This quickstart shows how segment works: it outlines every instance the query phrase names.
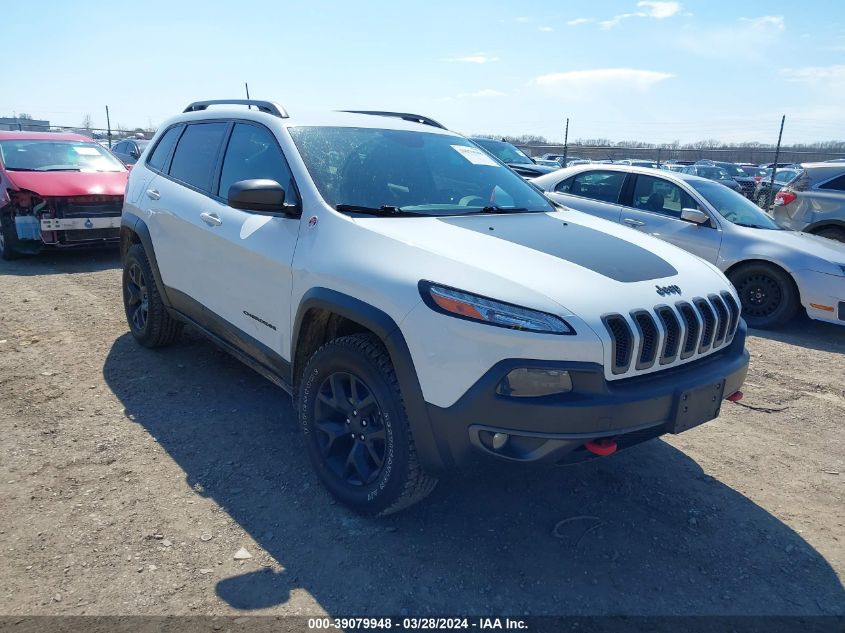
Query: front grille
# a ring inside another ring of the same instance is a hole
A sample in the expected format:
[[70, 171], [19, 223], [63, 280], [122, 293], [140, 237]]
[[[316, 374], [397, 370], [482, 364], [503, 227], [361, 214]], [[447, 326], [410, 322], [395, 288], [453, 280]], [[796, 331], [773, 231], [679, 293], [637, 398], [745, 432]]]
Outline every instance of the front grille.
[[632, 353], [633, 342], [633, 338], [631, 330], [623, 316], [617, 314], [605, 317], [604, 322], [611, 336], [612, 344], [612, 373], [624, 373], [630, 365]]
[[58, 198], [51, 200], [50, 206], [55, 212], [57, 218], [83, 218], [120, 216], [122, 211], [123, 196], [87, 196], [79, 198]]
[[633, 310], [627, 317], [620, 314], [610, 314], [602, 318], [611, 340], [611, 372], [616, 375], [627, 374], [633, 371], [644, 371], [657, 365], [666, 366], [685, 361], [723, 347], [732, 340], [739, 323], [739, 306], [729, 291], [718, 294], [711, 294], [706, 298], [696, 297], [691, 302], [681, 301], [674, 306], [660, 305], [650, 309]]
[[661, 364], [666, 364], [674, 361], [678, 354], [680, 342], [680, 337], [681, 329], [679, 320], [672, 309], [666, 306], [661, 306], [656, 311], [666, 334], [660, 358]]
[[64, 237], [64, 242], [72, 242], [95, 241], [111, 239], [115, 240], [119, 239], [120, 228], [103, 228], [101, 229], [67, 230], [60, 232]]
[[636, 364], [636, 369], [644, 369], [650, 367], [654, 364], [656, 358], [659, 336], [659, 334], [653, 318], [650, 313], [641, 310], [632, 313], [640, 338], [639, 352]]

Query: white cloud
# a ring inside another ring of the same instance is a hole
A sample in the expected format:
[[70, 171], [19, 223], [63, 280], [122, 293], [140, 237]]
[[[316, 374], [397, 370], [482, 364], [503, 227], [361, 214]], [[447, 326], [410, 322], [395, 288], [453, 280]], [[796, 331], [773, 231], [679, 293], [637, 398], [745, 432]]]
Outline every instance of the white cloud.
[[765, 30], [774, 30], [781, 33], [785, 28], [784, 16], [761, 16], [754, 18], [739, 18], [739, 21], [748, 24], [751, 28]]
[[546, 90], [550, 90], [565, 97], [574, 99], [593, 96], [597, 93], [612, 91], [629, 93], [633, 91], [644, 93], [654, 86], [666, 80], [673, 78], [673, 74], [657, 71], [628, 68], [600, 68], [602, 69], [579, 70], [548, 74], [539, 76], [531, 80], [530, 84]]
[[551, 27], [549, 26], [543, 26], [538, 28], [538, 30], [544, 32], [552, 32], [555, 30]]
[[681, 9], [680, 3], [672, 1], [661, 1], [643, 0], [637, 3], [637, 7], [643, 10], [645, 17], [649, 17], [657, 19], [664, 19], [680, 13]]
[[821, 83], [828, 86], [840, 86], [845, 85], [845, 65], [831, 65], [829, 66], [813, 66], [798, 68], [787, 68], [782, 70], [781, 73], [785, 80], [792, 82]]
[[668, 18], [676, 15], [680, 13], [682, 8], [680, 2], [668, 1], [642, 0], [636, 5], [639, 10], [635, 12], [619, 14], [610, 19], [599, 22], [600, 27], [605, 30], [613, 28], [618, 25], [624, 20], [635, 17], [645, 18], [662, 19]]
[[503, 97], [508, 94], [497, 90], [487, 88], [489, 89], [482, 89], [474, 92], [466, 93], [460, 93], [456, 96], [459, 98], [480, 98]]
[[572, 26], [576, 26], [580, 25], [594, 22], [596, 20], [593, 18], [576, 18], [567, 22], [567, 25]]
[[484, 53], [477, 53], [466, 56], [446, 59], [447, 62], [483, 64], [500, 61], [500, 57], [490, 56]]
[[533, 19], [529, 17], [520, 16], [522, 17], [516, 17], [515, 21], [519, 23], [527, 23], [532, 21]]
[[675, 39], [675, 45], [679, 48], [707, 58], [734, 60], [736, 62], [759, 61], [768, 58], [771, 52], [778, 44], [778, 38], [786, 28], [783, 16], [761, 16], [753, 18], [741, 18], [730, 24], [713, 28], [690, 26], [682, 30]]

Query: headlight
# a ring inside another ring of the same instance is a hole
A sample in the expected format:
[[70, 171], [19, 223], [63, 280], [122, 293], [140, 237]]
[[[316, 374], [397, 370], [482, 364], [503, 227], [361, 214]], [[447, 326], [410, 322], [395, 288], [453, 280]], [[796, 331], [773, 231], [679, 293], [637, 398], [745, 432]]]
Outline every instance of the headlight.
[[421, 281], [418, 286], [424, 302], [432, 309], [438, 312], [466, 320], [477, 321], [500, 327], [524, 331], [568, 335], [575, 334], [574, 330], [566, 321], [554, 315], [498, 301], [427, 281]]

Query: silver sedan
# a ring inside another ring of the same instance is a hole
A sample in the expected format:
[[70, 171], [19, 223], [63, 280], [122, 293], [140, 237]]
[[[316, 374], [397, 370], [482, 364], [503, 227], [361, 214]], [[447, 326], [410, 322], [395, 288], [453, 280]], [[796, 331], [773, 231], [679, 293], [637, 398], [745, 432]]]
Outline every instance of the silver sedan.
[[743, 314], [750, 327], [763, 328], [774, 327], [789, 321], [802, 305], [812, 319], [845, 325], [845, 245], [818, 236], [781, 229], [772, 218], [743, 196], [716, 182], [690, 175], [633, 166], [594, 164], [562, 169], [531, 180], [554, 201], [565, 206], [619, 223], [668, 241], [714, 264], [732, 281], [741, 299]]

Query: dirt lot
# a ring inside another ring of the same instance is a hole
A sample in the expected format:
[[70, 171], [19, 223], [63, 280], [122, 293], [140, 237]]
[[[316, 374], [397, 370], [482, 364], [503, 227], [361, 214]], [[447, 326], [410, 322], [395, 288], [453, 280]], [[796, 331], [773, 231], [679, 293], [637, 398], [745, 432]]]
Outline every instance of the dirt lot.
[[[555, 470], [490, 466], [445, 480], [425, 503], [387, 520], [364, 520], [334, 504], [311, 474], [286, 394], [194, 334], [163, 352], [140, 349], [128, 334], [121, 307], [116, 253], [53, 253], [0, 266], [0, 614], [235, 614], [457, 614], [845, 614], [845, 499], [845, 380], [845, 329], [802, 320], [775, 334], [757, 332], [748, 340], [753, 359], [742, 405], [727, 404], [720, 419], [684, 434], [654, 441], [603, 461]], [[252, 557], [239, 562], [233, 555], [243, 546]]]

